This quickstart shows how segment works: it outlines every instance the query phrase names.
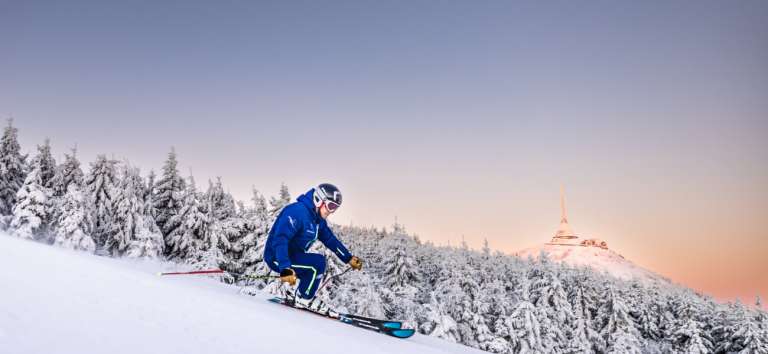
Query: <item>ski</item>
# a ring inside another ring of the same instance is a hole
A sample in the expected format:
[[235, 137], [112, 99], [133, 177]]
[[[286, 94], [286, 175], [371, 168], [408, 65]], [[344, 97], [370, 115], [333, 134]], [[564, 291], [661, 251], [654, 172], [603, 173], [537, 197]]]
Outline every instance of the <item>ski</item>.
[[382, 320], [347, 314], [340, 314], [338, 318], [325, 315], [306, 309], [297, 308], [286, 302], [284, 298], [278, 297], [274, 297], [269, 299], [270, 302], [279, 304], [298, 310], [306, 311], [307, 312], [330, 319], [335, 320], [361, 328], [367, 329], [394, 337], [403, 339], [411, 337], [415, 333], [415, 329], [406, 329], [402, 328], [402, 323], [398, 321], [392, 321]]
[[394, 329], [398, 329], [402, 328], [402, 322], [400, 321], [385, 320], [349, 314], [342, 315], [351, 319], [373, 325], [381, 326]]

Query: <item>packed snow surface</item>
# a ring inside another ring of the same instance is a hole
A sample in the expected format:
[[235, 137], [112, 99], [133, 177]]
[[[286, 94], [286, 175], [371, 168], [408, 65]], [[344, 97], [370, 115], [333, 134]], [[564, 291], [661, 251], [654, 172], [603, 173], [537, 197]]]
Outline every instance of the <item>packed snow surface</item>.
[[615, 277], [627, 280], [634, 279], [638, 279], [652, 281], [661, 281], [666, 282], [668, 280], [653, 272], [637, 265], [612, 250], [595, 247], [545, 244], [541, 246], [526, 249], [515, 253], [519, 256], [525, 258], [529, 257], [536, 258], [543, 252], [547, 253], [550, 259], [568, 264], [574, 266], [583, 266], [590, 267], [598, 271], [603, 271]]
[[0, 234], [0, 353], [217, 353], [427, 353], [482, 353], [472, 348], [417, 334], [409, 339], [397, 339], [268, 302], [269, 295], [248, 296], [240, 294], [237, 287], [225, 285], [213, 279], [197, 276], [158, 277], [158, 271], [178, 270], [168, 263], [104, 258], [49, 246]]

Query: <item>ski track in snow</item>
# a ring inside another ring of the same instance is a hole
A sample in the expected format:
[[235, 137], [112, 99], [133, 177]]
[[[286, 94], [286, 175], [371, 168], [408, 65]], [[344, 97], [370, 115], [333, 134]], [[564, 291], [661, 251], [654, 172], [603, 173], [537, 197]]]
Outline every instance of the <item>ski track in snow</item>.
[[397, 339], [310, 314], [290, 310], [267, 301], [270, 295], [245, 296], [238, 293], [239, 288], [220, 283], [214, 279], [198, 276], [159, 277], [155, 274], [160, 271], [176, 270], [176, 265], [162, 262], [104, 258], [57, 248], [1, 234], [0, 239], [0, 349], [1, 354], [32, 353], [182, 353], [186, 354], [207, 353], [331, 353], [360, 352], [368, 354], [391, 353], [484, 353], [471, 348], [435, 338], [417, 334], [409, 339]]

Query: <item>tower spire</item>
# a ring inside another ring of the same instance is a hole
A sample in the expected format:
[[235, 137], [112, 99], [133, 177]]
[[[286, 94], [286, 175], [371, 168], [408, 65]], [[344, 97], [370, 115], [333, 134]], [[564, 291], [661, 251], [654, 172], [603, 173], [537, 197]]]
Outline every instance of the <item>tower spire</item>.
[[561, 183], [560, 194], [561, 214], [561, 223], [566, 223], [567, 225], [567, 216], [565, 204], [564, 189], [564, 187]]
[[568, 223], [567, 217], [567, 213], [565, 203], [565, 196], [564, 187], [561, 183], [560, 194], [561, 218], [559, 227], [555, 235], [552, 239], [550, 243], [557, 244], [572, 244], [577, 243], [576, 239], [578, 238], [574, 233]]

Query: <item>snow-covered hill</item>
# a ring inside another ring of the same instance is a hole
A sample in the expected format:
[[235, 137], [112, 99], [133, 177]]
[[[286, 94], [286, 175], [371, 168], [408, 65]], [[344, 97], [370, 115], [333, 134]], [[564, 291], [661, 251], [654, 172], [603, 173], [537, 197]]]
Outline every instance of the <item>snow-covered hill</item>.
[[483, 353], [470, 348], [431, 337], [418, 335], [406, 340], [396, 339], [312, 315], [284, 308], [266, 301], [267, 295], [247, 296], [238, 294], [238, 288], [200, 277], [158, 277], [155, 272], [173, 269], [168, 263], [111, 259], [77, 253], [0, 234], [0, 353], [217, 353], [421, 353]]
[[590, 247], [567, 245], [544, 244], [540, 246], [525, 249], [515, 254], [524, 258], [530, 257], [537, 258], [543, 252], [547, 253], [550, 259], [568, 264], [574, 266], [587, 266], [599, 271], [604, 271], [611, 275], [619, 278], [628, 280], [634, 278], [646, 280], [668, 282], [667, 279], [651, 271], [637, 265], [612, 250], [598, 247]]

